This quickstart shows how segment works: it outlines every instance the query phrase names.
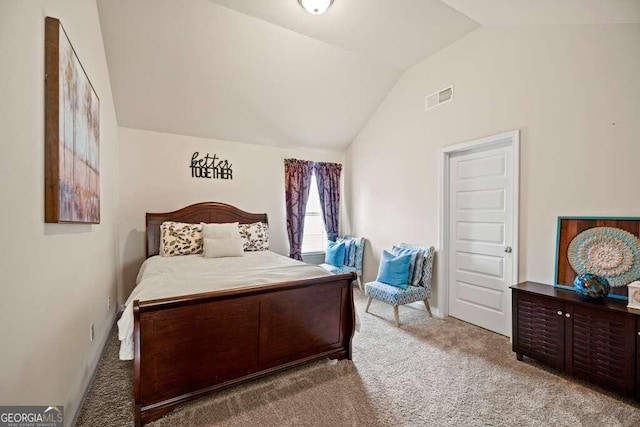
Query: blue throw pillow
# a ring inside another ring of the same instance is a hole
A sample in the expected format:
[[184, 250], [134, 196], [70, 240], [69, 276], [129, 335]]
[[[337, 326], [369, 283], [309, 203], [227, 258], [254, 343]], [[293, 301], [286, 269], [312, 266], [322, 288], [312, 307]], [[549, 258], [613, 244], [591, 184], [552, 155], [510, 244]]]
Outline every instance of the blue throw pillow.
[[376, 281], [397, 287], [406, 290], [408, 287], [409, 269], [412, 255], [410, 254], [396, 256], [384, 250], [383, 252]]
[[325, 263], [332, 265], [339, 268], [344, 266], [345, 254], [345, 241], [339, 242], [328, 241], [326, 253], [325, 258]]
[[424, 258], [425, 253], [423, 249], [416, 247], [393, 246], [392, 253], [397, 256], [411, 254], [411, 260], [409, 270], [409, 274], [408, 283], [414, 286], [419, 286], [422, 279], [422, 273]]

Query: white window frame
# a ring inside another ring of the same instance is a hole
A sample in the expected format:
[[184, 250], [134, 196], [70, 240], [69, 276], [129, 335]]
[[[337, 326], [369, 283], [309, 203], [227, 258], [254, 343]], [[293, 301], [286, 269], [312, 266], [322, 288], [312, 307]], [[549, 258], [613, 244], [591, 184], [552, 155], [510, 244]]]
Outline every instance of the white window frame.
[[306, 223], [308, 217], [320, 217], [322, 224], [322, 237], [323, 245], [322, 250], [316, 250], [305, 252], [304, 249], [304, 235], [303, 233], [302, 254], [305, 255], [316, 255], [325, 254], [326, 252], [327, 235], [326, 230], [326, 224], [324, 224], [324, 219], [322, 214], [322, 210], [318, 194], [318, 206], [321, 208], [317, 211], [308, 212], [309, 205], [309, 201], [312, 195], [311, 189], [315, 189], [314, 193], [317, 193], [317, 184], [315, 176], [315, 172], [312, 176], [310, 185], [311, 185], [307, 202], [307, 207], [305, 213], [305, 235], [307, 230]]

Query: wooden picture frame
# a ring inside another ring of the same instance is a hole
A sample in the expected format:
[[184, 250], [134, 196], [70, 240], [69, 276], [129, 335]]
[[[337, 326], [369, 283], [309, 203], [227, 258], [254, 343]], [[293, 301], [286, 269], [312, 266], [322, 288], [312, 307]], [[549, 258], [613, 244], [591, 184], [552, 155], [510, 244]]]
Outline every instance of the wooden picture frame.
[[[562, 217], [558, 217], [556, 251], [555, 274], [554, 283], [555, 287], [573, 290], [573, 282], [578, 273], [572, 267], [568, 256], [569, 247], [574, 238], [587, 230], [599, 227], [611, 227], [617, 229], [633, 234], [636, 238], [640, 238], [640, 218], [636, 217]], [[608, 297], [613, 298], [627, 300], [628, 294], [628, 289], [625, 282], [624, 285], [611, 287]], [[637, 270], [640, 260], [636, 259], [633, 267]], [[640, 276], [629, 280], [630, 283], [640, 278]]]
[[99, 99], [67, 36], [59, 20], [51, 17], [45, 17], [45, 223], [85, 223], [96, 224], [100, 223], [99, 126], [100, 118]]

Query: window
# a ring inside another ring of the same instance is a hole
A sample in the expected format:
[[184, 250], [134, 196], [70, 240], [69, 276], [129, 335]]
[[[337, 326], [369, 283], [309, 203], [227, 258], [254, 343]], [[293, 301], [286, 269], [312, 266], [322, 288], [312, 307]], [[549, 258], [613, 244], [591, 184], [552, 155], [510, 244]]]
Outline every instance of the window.
[[303, 239], [302, 244], [302, 253], [325, 252], [326, 248], [327, 238], [324, 222], [322, 215], [321, 205], [315, 175], [311, 177], [309, 196], [306, 208]]

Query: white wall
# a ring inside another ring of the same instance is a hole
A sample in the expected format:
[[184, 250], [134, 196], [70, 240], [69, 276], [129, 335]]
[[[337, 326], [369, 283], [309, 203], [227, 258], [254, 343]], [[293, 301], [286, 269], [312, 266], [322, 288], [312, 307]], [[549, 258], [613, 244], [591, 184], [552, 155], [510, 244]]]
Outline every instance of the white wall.
[[[117, 124], [95, 1], [79, 0], [1, 0], [0, 5], [0, 127], [2, 131], [2, 153], [0, 157], [1, 201], [0, 218], [4, 226], [0, 263], [2, 296], [0, 302], [0, 403], [28, 405], [64, 405], [67, 425], [71, 421], [112, 324], [116, 305], [107, 310], [107, 297], [116, 298], [116, 226]], [[101, 225], [61, 225], [44, 223], [44, 20], [47, 15], [60, 19], [100, 99], [100, 151]], [[96, 340], [89, 342], [89, 324], [95, 322]]]
[[[133, 288], [137, 272], [144, 258], [145, 213], [172, 211], [197, 202], [212, 201], [228, 203], [246, 211], [268, 214], [270, 229], [270, 249], [288, 256], [288, 243], [286, 229], [284, 189], [284, 158], [294, 158], [317, 161], [342, 162], [344, 153], [303, 149], [288, 149], [246, 144], [124, 128], [120, 128], [120, 196], [119, 231], [122, 272], [122, 286], [119, 292], [120, 302], [124, 302]], [[233, 163], [233, 180], [192, 178], [189, 167], [192, 155], [196, 151], [202, 155], [207, 152]]]
[[[350, 169], [347, 186], [350, 195], [352, 233], [371, 239], [364, 263], [366, 280], [374, 280], [381, 251], [400, 241], [434, 245], [439, 249], [439, 151], [442, 147], [514, 129], [521, 129], [520, 280], [532, 280], [552, 284], [557, 215], [605, 215], [640, 216], [640, 200], [638, 196], [638, 160], [640, 156], [640, 79], [640, 25], [549, 26], [483, 27], [410, 69], [403, 75], [346, 153], [346, 162]], [[428, 112], [424, 111], [424, 96], [451, 83], [455, 84], [455, 101]], [[437, 302], [437, 280], [433, 303]]]

